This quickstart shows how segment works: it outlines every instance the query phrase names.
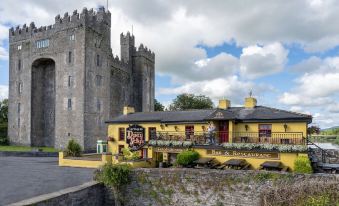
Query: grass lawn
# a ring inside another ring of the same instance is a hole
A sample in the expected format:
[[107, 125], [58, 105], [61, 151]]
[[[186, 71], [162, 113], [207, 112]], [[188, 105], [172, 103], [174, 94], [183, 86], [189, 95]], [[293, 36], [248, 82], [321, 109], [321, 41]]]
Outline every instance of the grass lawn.
[[58, 152], [58, 150], [51, 147], [37, 147], [21, 146], [0, 146], [0, 151], [32, 151], [33, 148], [38, 148], [42, 149], [43, 152]]

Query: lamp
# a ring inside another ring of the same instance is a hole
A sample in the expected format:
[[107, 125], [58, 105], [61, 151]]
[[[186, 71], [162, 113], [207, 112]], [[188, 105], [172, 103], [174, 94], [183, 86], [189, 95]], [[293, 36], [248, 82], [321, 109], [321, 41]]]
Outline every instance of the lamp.
[[288, 126], [285, 122], [284, 127], [285, 133], [287, 130]]
[[160, 125], [161, 129], [164, 130], [165, 129], [165, 125], [161, 124]]
[[175, 127], [175, 131], [179, 131], [178, 125], [177, 127], [175, 124], [174, 129]]
[[245, 126], [245, 130], [248, 131], [249, 126], [246, 124]]
[[203, 124], [202, 126], [202, 130], [205, 131], [206, 131], [206, 128]]

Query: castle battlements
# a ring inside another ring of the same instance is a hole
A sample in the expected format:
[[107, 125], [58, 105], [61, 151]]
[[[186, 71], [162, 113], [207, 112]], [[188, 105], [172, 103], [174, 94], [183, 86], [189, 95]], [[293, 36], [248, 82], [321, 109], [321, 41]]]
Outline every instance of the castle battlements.
[[136, 50], [136, 55], [138, 56], [142, 56], [154, 62], [155, 58], [155, 53], [153, 52], [142, 44], [140, 44], [140, 47], [139, 45], [137, 52]]
[[118, 56], [116, 55], [114, 58], [112, 55], [112, 66], [116, 68], [118, 68], [125, 71], [128, 71], [129, 66], [129, 62], [124, 62], [124, 60], [120, 60]]
[[97, 12], [92, 9], [88, 10], [85, 6], [80, 14], [77, 10], [72, 11], [74, 12], [70, 16], [68, 12], [64, 13], [63, 18], [59, 13], [55, 18], [55, 24], [47, 26], [42, 26], [38, 28], [35, 25], [33, 21], [28, 28], [25, 23], [22, 27], [18, 26], [14, 29], [13, 27], [9, 29], [9, 35], [10, 41], [17, 41], [27, 39], [32, 37], [36, 35], [40, 35], [49, 34], [62, 30], [84, 26], [90, 27], [96, 30], [101, 27], [106, 26], [110, 27], [111, 23], [111, 16], [109, 11], [105, 11], [104, 7], [99, 8]]

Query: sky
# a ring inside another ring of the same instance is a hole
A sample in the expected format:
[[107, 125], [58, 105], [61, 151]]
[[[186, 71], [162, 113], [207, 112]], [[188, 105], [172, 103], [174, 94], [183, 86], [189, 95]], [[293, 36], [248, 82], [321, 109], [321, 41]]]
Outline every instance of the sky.
[[[217, 106], [218, 99], [225, 98], [231, 101], [232, 106], [241, 106], [251, 90], [258, 101], [258, 105], [262, 105], [304, 113], [313, 115], [313, 124], [326, 128], [339, 125], [339, 26], [337, 22], [339, 18], [339, 2], [334, 0], [296, 0], [292, 1], [278, 0], [274, 1], [246, 0], [180, 0], [108, 0], [109, 10], [112, 16], [112, 48], [114, 56], [120, 54], [119, 34], [132, 30], [132, 24], [137, 46], [142, 43], [156, 53], [156, 99], [167, 106], [180, 93], [191, 93], [209, 96]], [[8, 97], [8, 28], [33, 22], [38, 27], [53, 24], [55, 15], [67, 13], [72, 13], [76, 8], [80, 13], [83, 7], [95, 9], [106, 5], [106, 0], [5, 0], [1, 0], [0, 7], [0, 99]]]

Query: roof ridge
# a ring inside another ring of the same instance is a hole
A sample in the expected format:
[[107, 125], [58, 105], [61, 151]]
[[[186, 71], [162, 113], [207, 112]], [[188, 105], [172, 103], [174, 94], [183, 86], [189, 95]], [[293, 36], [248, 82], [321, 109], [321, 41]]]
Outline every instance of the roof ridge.
[[288, 113], [295, 114], [308, 117], [312, 117], [312, 115], [305, 114], [298, 112], [291, 111], [287, 110], [280, 109], [266, 106], [259, 105], [258, 107], [262, 107], [275, 110], [280, 111], [287, 112]]

